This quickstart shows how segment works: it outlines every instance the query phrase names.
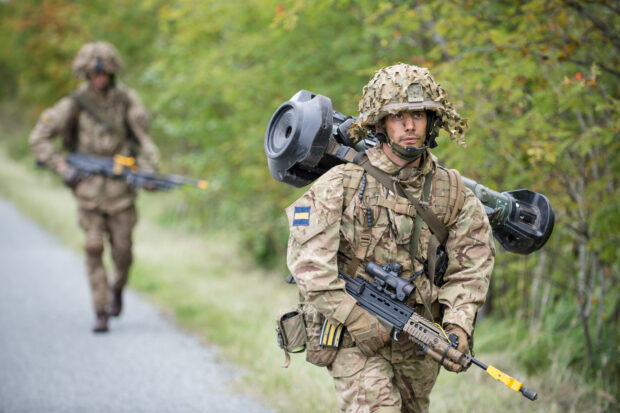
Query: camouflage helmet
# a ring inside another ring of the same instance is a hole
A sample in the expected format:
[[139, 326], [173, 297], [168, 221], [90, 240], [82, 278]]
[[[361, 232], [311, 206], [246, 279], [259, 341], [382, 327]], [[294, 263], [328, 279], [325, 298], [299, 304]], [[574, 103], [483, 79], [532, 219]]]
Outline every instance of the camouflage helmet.
[[121, 72], [123, 69], [122, 61], [116, 48], [108, 42], [99, 41], [85, 44], [81, 48], [77, 54], [73, 64], [73, 72], [78, 77], [87, 77], [87, 73], [98, 72], [104, 72], [112, 75]]
[[400, 63], [376, 71], [373, 77], [363, 89], [363, 94], [358, 106], [360, 116], [350, 129], [357, 140], [373, 130], [375, 125], [387, 115], [409, 110], [426, 110], [435, 112], [439, 121], [437, 126], [442, 128], [450, 134], [450, 139], [464, 145], [467, 126], [467, 120], [461, 118], [447, 98], [447, 94], [441, 86], [435, 82], [428, 69], [406, 64]]

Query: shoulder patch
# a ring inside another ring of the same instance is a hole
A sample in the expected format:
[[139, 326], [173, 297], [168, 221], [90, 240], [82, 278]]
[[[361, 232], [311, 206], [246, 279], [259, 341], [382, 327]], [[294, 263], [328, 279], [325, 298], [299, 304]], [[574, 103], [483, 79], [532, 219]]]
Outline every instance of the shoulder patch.
[[293, 215], [292, 226], [309, 226], [310, 222], [310, 216], [311, 206], [295, 206]]

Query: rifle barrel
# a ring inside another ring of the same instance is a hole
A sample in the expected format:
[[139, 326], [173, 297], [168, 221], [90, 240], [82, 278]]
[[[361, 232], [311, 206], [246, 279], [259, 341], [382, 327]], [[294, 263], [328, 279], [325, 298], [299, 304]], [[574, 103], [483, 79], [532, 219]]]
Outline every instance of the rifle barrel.
[[473, 357], [472, 358], [472, 363], [476, 365], [486, 371], [490, 376], [506, 385], [509, 388], [515, 391], [519, 392], [525, 397], [532, 401], [536, 400], [538, 396], [535, 391], [526, 387], [521, 383], [512, 377], [503, 372], [491, 365], [487, 365]]

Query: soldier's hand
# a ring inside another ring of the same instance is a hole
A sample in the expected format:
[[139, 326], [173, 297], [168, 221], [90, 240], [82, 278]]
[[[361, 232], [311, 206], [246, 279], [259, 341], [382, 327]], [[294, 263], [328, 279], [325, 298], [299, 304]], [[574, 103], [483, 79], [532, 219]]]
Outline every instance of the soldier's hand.
[[144, 189], [150, 192], [155, 191], [157, 191], [158, 188], [157, 187], [154, 183], [150, 182], [146, 182], [144, 186]]
[[80, 181], [84, 179], [84, 175], [77, 170], [77, 169], [70, 165], [62, 161], [56, 168], [57, 171], [66, 185], [71, 188], [75, 188]]
[[447, 324], [444, 329], [447, 335], [454, 334], [458, 337], [458, 345], [457, 350], [465, 354], [469, 353], [469, 338], [466, 332], [462, 328], [457, 325], [453, 324]]
[[352, 336], [357, 346], [364, 355], [368, 356], [372, 356], [387, 343], [391, 341], [390, 333], [379, 320], [378, 318], [372, 315], [363, 309], [359, 305], [355, 305], [353, 309], [345, 321], [345, 325], [347, 329]]

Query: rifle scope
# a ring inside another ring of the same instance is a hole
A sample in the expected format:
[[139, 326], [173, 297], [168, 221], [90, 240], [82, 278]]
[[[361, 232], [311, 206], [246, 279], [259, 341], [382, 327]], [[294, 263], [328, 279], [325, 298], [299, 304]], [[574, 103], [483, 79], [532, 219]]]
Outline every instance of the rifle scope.
[[[346, 132], [356, 118], [334, 111], [331, 101], [328, 97], [300, 89], [290, 100], [283, 103], [273, 114], [266, 129], [264, 146], [270, 172], [276, 180], [298, 188], [308, 185], [332, 167], [345, 162], [344, 155], [350, 148], [361, 151], [377, 145], [377, 138], [371, 135], [354, 145]], [[551, 235], [554, 224], [554, 212], [549, 201], [544, 195], [525, 189], [502, 192], [496, 192], [468, 178], [463, 177], [463, 182], [483, 204], [490, 221], [494, 236], [506, 251], [522, 254], [529, 254], [541, 248]], [[340, 149], [327, 151], [329, 145]]]

